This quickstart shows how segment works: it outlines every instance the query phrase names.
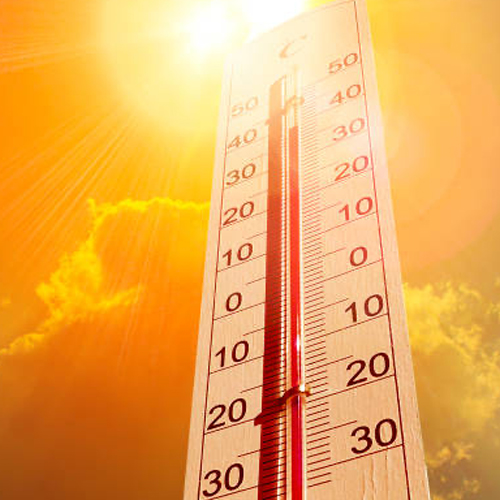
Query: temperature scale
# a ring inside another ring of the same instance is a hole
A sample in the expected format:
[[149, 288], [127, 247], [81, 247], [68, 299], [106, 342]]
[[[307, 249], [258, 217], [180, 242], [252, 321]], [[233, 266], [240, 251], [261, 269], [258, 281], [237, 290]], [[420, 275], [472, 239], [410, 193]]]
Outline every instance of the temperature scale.
[[244, 46], [227, 63], [218, 133], [186, 482], [185, 500], [230, 498], [236, 500], [288, 499], [293, 500], [423, 500], [429, 498], [405, 316], [389, 185], [368, 20], [364, 0], [338, 1], [324, 8], [305, 13]]

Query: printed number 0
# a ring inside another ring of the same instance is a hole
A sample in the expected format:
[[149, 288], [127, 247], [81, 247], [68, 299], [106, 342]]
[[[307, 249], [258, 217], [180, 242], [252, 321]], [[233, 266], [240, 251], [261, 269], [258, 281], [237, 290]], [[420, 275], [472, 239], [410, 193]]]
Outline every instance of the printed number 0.
[[242, 302], [242, 294], [239, 292], [235, 292], [228, 296], [226, 300], [225, 307], [228, 312], [233, 312], [235, 311], [241, 306]]

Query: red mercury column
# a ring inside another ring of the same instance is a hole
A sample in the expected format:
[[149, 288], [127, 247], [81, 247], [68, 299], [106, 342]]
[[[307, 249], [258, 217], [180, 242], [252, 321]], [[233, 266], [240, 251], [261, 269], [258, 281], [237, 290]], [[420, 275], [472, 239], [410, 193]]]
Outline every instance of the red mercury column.
[[281, 78], [271, 86], [269, 98], [268, 174], [267, 227], [266, 256], [266, 283], [262, 401], [262, 411], [257, 421], [261, 428], [258, 500], [275, 500], [286, 496], [287, 484], [287, 426], [286, 417], [281, 398], [288, 386], [287, 361], [286, 357], [288, 321], [287, 300], [288, 277], [286, 270], [288, 266], [287, 224], [286, 145], [287, 139], [285, 108], [285, 79]]
[[[299, 148], [300, 144], [298, 114], [299, 98], [295, 89], [287, 104], [288, 128], [288, 201], [290, 284], [290, 328], [289, 339], [290, 377], [291, 389], [288, 398], [290, 402], [291, 434], [291, 478], [292, 500], [303, 500], [305, 494], [304, 424], [305, 412], [305, 398], [307, 391], [304, 378], [303, 351], [303, 327], [302, 272], [303, 268], [302, 257], [302, 225], [299, 157]], [[293, 84], [297, 83], [295, 78]]]
[[262, 403], [262, 412], [259, 418], [261, 433], [259, 480], [259, 500], [267, 500], [285, 496], [294, 500], [303, 500], [305, 496], [304, 416], [306, 388], [304, 383], [302, 309], [302, 243], [298, 108], [300, 102], [295, 90], [296, 78], [282, 77], [271, 86], [269, 104], [268, 167], [267, 244], [265, 322]]

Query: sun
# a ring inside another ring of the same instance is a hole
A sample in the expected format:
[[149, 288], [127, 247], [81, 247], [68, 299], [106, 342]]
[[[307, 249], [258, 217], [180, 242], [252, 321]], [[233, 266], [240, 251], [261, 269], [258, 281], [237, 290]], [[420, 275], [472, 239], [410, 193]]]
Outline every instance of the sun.
[[192, 14], [184, 24], [184, 29], [186, 33], [189, 46], [193, 51], [203, 54], [214, 50], [223, 48], [226, 43], [228, 43], [236, 28], [235, 22], [231, 19], [227, 8], [221, 1], [204, 4], [193, 10]]
[[233, 52], [249, 39], [302, 12], [306, 6], [305, 0], [185, 0], [178, 2], [163, 0], [105, 0], [102, 15], [102, 50], [104, 65], [114, 85], [129, 105], [154, 126], [171, 134], [177, 131], [184, 136], [204, 134], [214, 131], [219, 99], [206, 97], [219, 95], [224, 61], [229, 53]]
[[219, 50], [234, 41], [236, 33], [246, 33], [246, 39], [250, 39], [299, 14], [305, 9], [306, 0], [246, 0], [232, 1], [215, 0], [200, 4], [193, 8], [185, 25], [185, 30], [188, 36], [190, 46], [194, 51], [206, 54], [213, 50]]

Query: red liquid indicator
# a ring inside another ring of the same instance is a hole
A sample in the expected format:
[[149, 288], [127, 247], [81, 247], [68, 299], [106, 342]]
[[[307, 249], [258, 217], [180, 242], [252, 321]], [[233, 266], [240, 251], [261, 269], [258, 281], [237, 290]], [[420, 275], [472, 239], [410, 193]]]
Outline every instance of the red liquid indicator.
[[[304, 422], [305, 389], [303, 360], [302, 313], [301, 201], [300, 187], [298, 110], [299, 98], [290, 91], [294, 81], [283, 77], [271, 86], [269, 104], [267, 241], [265, 322], [262, 409], [262, 413], [259, 419], [262, 425], [259, 479], [259, 500], [284, 496], [288, 485], [291, 490], [292, 500], [303, 500], [305, 491]], [[286, 460], [287, 450], [290, 460]]]

